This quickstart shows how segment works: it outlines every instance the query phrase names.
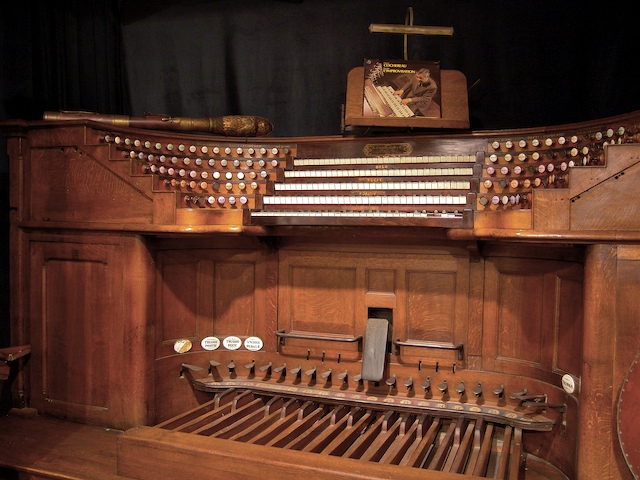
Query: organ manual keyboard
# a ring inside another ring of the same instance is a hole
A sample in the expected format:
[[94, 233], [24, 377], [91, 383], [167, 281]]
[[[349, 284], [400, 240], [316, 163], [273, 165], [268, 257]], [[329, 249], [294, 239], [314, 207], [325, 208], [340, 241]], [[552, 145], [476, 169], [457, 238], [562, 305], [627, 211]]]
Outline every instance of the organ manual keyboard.
[[[571, 125], [513, 130], [405, 135], [278, 138], [220, 137], [106, 125], [86, 119], [2, 123], [11, 163], [11, 343], [31, 346], [30, 358], [12, 384], [15, 407], [33, 407], [41, 417], [120, 430], [110, 478], [389, 478], [630, 479], [637, 474], [633, 420], [617, 423], [618, 411], [633, 403], [635, 375], [626, 374], [636, 359], [640, 329], [635, 294], [640, 284], [640, 200], [636, 186], [640, 177], [639, 113]], [[34, 469], [18, 451], [0, 453], [0, 467], [40, 478], [73, 476], [61, 461]], [[44, 452], [55, 452], [64, 442], [49, 442], [44, 426], [38, 435]]]
[[388, 86], [378, 86], [369, 80], [365, 80], [364, 92], [366, 103], [366, 107], [379, 116], [414, 117], [413, 111], [406, 105], [400, 101], [400, 97], [395, 95], [392, 87]]

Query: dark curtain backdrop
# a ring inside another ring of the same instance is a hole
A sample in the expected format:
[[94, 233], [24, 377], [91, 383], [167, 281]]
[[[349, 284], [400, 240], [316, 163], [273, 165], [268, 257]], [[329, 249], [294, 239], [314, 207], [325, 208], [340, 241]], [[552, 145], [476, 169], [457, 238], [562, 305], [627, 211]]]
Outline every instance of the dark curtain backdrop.
[[403, 36], [368, 33], [369, 23], [403, 24], [408, 6], [414, 8], [414, 24], [452, 26], [456, 30], [453, 37], [410, 36], [408, 53], [410, 59], [439, 60], [442, 68], [462, 71], [468, 79], [472, 128], [501, 128], [545, 125], [570, 122], [622, 112], [640, 107], [640, 87], [629, 75], [629, 62], [639, 56], [634, 46], [637, 35], [628, 12], [590, 8], [582, 2], [537, 1], [303, 0], [297, 2], [251, 0], [243, 1], [156, 2], [125, 1], [122, 6], [124, 56], [127, 67], [132, 112], [137, 115], [147, 111], [200, 116], [236, 113], [264, 115], [274, 122], [276, 136], [339, 134], [341, 106], [345, 99], [347, 74], [353, 67], [362, 65], [364, 58], [403, 58]]
[[[440, 60], [442, 69], [459, 70], [467, 76], [472, 129], [496, 129], [551, 125], [599, 118], [640, 109], [640, 84], [634, 72], [639, 63], [637, 20], [630, 2], [606, 3], [548, 0], [200, 0], [4, 0], [0, 12], [0, 118], [40, 119], [44, 110], [81, 110], [134, 115], [165, 113], [177, 116], [214, 116], [228, 114], [253, 114], [268, 117], [275, 125], [274, 136], [339, 134], [348, 72], [368, 58], [403, 58], [403, 37], [398, 35], [368, 33], [369, 23], [404, 24], [408, 6], [413, 6], [415, 25], [453, 26], [454, 37], [409, 37], [409, 59]], [[0, 344], [8, 343], [8, 241], [3, 234], [0, 259]], [[0, 173], [2, 177], [2, 228], [7, 232], [7, 163], [4, 144], [0, 139]]]
[[2, 9], [2, 47], [1, 51], [3, 118], [40, 119], [43, 111], [49, 109], [65, 109], [118, 112], [126, 112], [128, 108], [127, 80], [121, 55], [122, 50], [119, 5], [117, 0], [27, 0], [20, 2], [4, 2]]
[[69, 109], [141, 115], [147, 112], [186, 116], [212, 116], [226, 114], [257, 114], [273, 120], [276, 136], [340, 134], [341, 107], [345, 99], [347, 73], [354, 67], [362, 65], [364, 58], [402, 58], [404, 41], [400, 35], [368, 33], [369, 23], [404, 24], [407, 7], [414, 7], [414, 24], [452, 26], [456, 30], [453, 37], [409, 36], [409, 59], [440, 60], [442, 68], [462, 71], [468, 79], [471, 125], [475, 130], [548, 125], [603, 117], [640, 108], [640, 84], [632, 73], [639, 60], [635, 17], [625, 2], [608, 5], [556, 0], [397, 0], [25, 0], [3, 2], [0, 65], [2, 72], [0, 118], [40, 118], [43, 110]]

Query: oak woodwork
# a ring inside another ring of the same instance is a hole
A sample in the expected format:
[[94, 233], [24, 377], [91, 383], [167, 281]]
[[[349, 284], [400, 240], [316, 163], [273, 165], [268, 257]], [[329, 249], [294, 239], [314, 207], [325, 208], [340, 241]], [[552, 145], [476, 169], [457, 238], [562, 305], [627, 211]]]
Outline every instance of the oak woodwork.
[[46, 414], [88, 423], [108, 425], [116, 428], [147, 421], [151, 415], [144, 400], [150, 389], [148, 381], [147, 329], [151, 307], [149, 300], [149, 257], [145, 246], [137, 237], [118, 237], [94, 235], [69, 235], [61, 237], [41, 236], [30, 238], [30, 277], [32, 281], [29, 307], [32, 316], [31, 339], [34, 345], [32, 379], [40, 387], [32, 392], [31, 400], [34, 407]]
[[[534, 190], [529, 207], [477, 207], [458, 228], [385, 220], [323, 225], [253, 224], [238, 207], [218, 210], [195, 207], [176, 191], [169, 191], [105, 137], [114, 134], [186, 145], [213, 142], [208, 136], [104, 128], [89, 121], [67, 122], [17, 122], [1, 126], [7, 135], [11, 174], [11, 327], [13, 345], [31, 345], [31, 358], [15, 380], [16, 407], [31, 406], [44, 416], [128, 431], [118, 437], [119, 475], [169, 477], [189, 463], [193, 473], [207, 479], [215, 462], [217, 479], [236, 474], [239, 464], [246, 479], [264, 476], [265, 466], [285, 477], [333, 478], [394, 476], [391, 467], [282, 451], [161, 431], [152, 426], [209, 402], [215, 389], [236, 384], [271, 393], [288, 388], [304, 397], [352, 398], [366, 394], [380, 406], [438, 402], [446, 410], [499, 406], [504, 412], [542, 417], [554, 425], [547, 430], [526, 430], [513, 446], [574, 478], [631, 479], [615, 429], [617, 404], [625, 374], [638, 353], [640, 264], [637, 131], [627, 134], [628, 143], [603, 146], [602, 163], [569, 170], [569, 183]], [[386, 138], [439, 155], [478, 153], [478, 176], [484, 175], [484, 152], [513, 135], [545, 138], [547, 130], [527, 130]], [[264, 145], [290, 148], [311, 158], [332, 154], [340, 158], [360, 157], [373, 139], [357, 137], [266, 139]], [[391, 331], [384, 354], [385, 378], [380, 382], [358, 382], [362, 360], [361, 338], [370, 317], [386, 318]], [[207, 350], [201, 340], [210, 337], [258, 337], [264, 345], [255, 351], [245, 348]], [[564, 375], [576, 381], [576, 391], [563, 390]], [[542, 401], [537, 405], [521, 401], [524, 391]], [[177, 351], [176, 344], [189, 341], [190, 349]], [[596, 128], [591, 124], [561, 130]], [[23, 468], [23, 455], [12, 466]], [[402, 478], [419, 475], [411, 469]], [[454, 478], [448, 473], [433, 478]]]

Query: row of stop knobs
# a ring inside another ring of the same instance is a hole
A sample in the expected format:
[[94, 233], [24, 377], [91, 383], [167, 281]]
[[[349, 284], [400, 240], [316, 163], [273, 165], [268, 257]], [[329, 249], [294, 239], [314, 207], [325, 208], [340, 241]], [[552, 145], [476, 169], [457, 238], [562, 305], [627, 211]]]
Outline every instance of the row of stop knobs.
[[606, 141], [614, 141], [616, 137], [625, 137], [625, 133], [631, 136], [637, 132], [637, 126], [626, 128], [620, 125], [617, 129], [609, 128], [591, 133], [585, 133], [580, 136], [576, 135], [566, 136], [561, 134], [556, 137], [550, 136], [544, 139], [535, 138], [529, 139], [521, 139], [516, 142], [510, 139], [503, 142], [495, 140], [491, 143], [491, 147], [495, 150], [505, 149], [510, 150], [518, 147], [523, 149], [531, 147], [538, 148], [543, 146], [549, 148], [557, 145], [561, 146], [577, 144], [581, 141], [581, 136], [584, 140], [597, 142]]
[[137, 148], [154, 149], [158, 151], [165, 150], [170, 152], [174, 151], [183, 152], [209, 154], [218, 155], [222, 154], [229, 155], [235, 154], [240, 156], [247, 155], [258, 155], [263, 156], [284, 154], [287, 155], [291, 151], [289, 147], [253, 147], [249, 146], [245, 147], [233, 147], [229, 146], [223, 147], [215, 145], [214, 146], [202, 145], [189, 145], [181, 144], [175, 145], [171, 142], [164, 144], [160, 142], [152, 142], [148, 140], [143, 141], [138, 139], [124, 138], [117, 135], [107, 135], [102, 139], [107, 143], [113, 143], [117, 145], [131, 146]]

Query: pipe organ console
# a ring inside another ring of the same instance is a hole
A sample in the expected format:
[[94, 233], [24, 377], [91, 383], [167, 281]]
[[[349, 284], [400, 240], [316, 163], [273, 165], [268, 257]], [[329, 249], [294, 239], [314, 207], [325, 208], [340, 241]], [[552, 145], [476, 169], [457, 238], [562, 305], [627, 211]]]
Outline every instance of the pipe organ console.
[[[14, 405], [36, 409], [40, 416], [121, 430], [117, 442], [117, 476], [124, 478], [379, 478], [638, 479], [637, 419], [628, 413], [638, 397], [634, 369], [640, 336], [636, 296], [640, 281], [640, 112], [596, 121], [555, 127], [479, 132], [252, 139], [145, 130], [84, 119], [2, 123], [10, 159], [11, 323], [12, 343], [31, 346], [31, 355], [12, 384]], [[19, 469], [18, 460], [2, 460], [2, 467]]]

